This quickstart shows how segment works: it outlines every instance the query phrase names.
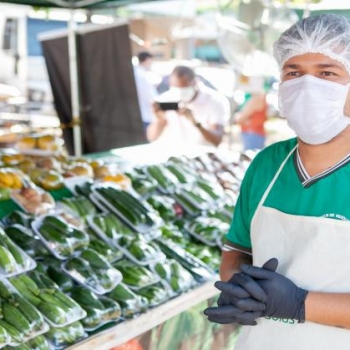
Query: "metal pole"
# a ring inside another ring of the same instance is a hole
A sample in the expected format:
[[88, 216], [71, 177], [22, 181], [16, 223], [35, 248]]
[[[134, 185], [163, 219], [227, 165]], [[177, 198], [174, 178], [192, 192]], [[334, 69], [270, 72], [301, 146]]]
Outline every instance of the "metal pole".
[[68, 44], [69, 66], [70, 75], [71, 97], [72, 118], [73, 126], [74, 155], [78, 157], [82, 155], [81, 130], [80, 121], [81, 123], [80, 114], [79, 89], [78, 76], [77, 48], [76, 47], [76, 24], [74, 20], [74, 9], [70, 9], [70, 16], [68, 36]]

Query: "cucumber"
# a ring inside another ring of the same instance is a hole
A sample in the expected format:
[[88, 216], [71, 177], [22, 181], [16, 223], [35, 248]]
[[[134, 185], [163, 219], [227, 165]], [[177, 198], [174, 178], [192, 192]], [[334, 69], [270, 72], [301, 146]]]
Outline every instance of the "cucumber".
[[57, 252], [61, 255], [67, 257], [72, 255], [74, 251], [72, 245], [65, 235], [60, 232], [55, 228], [49, 225], [45, 224], [43, 224], [39, 229], [39, 231], [44, 238], [48, 243], [47, 244], [50, 248]]
[[24, 337], [24, 335], [13, 326], [7, 322], [2, 319], [0, 319], [0, 326], [4, 328], [11, 337], [14, 342], [20, 343], [23, 341]]
[[58, 299], [53, 295], [55, 294], [51, 294], [44, 292], [42, 293], [41, 293], [40, 297], [42, 300], [43, 301], [49, 303], [53, 306], [56, 306], [60, 308], [66, 312], [66, 313], [70, 312], [70, 308], [64, 303], [63, 303]]
[[69, 308], [69, 312], [70, 311], [80, 310], [81, 309], [79, 305], [72, 299], [68, 296], [64, 294], [58, 290], [56, 290], [56, 291], [54, 294], [55, 298], [59, 301], [61, 305], [65, 305], [65, 307]]
[[16, 262], [20, 267], [25, 268], [26, 268], [27, 262], [25, 258], [19, 250], [11, 240], [6, 237], [6, 244], [7, 248], [10, 252], [14, 258]]
[[30, 277], [33, 281], [41, 290], [44, 289], [52, 289], [54, 290], [58, 288], [58, 286], [49, 278], [44, 274], [37, 271], [31, 271], [29, 274]]
[[41, 330], [44, 324], [44, 320], [41, 314], [28, 302], [18, 295], [14, 295], [15, 306], [19, 309], [19, 310], [26, 318], [34, 328], [34, 330], [38, 331]]
[[0, 294], [1, 298], [6, 300], [10, 298], [12, 295], [11, 291], [9, 289], [6, 285], [6, 284], [1, 281], [0, 282]]
[[11, 274], [16, 272], [18, 267], [15, 259], [9, 250], [3, 246], [0, 245], [0, 267], [3, 272], [7, 274]]
[[56, 283], [63, 292], [68, 292], [73, 288], [74, 284], [72, 279], [59, 268], [51, 265], [47, 267], [47, 273], [50, 278]]
[[35, 238], [33, 232], [29, 229], [21, 225], [17, 224], [16, 224], [6, 228], [5, 231], [8, 236], [9, 237], [24, 250], [29, 249], [31, 249], [31, 245]]
[[21, 312], [20, 310], [8, 303], [3, 303], [2, 306], [2, 312], [4, 320], [14, 327], [23, 334], [25, 335], [29, 335], [31, 333], [32, 329], [31, 325], [29, 322]]
[[77, 302], [85, 309], [86, 307], [90, 307], [96, 309], [103, 310], [104, 306], [97, 296], [91, 291], [85, 287], [79, 286], [80, 287], [75, 287], [71, 292], [71, 297]]
[[101, 298], [100, 296], [100, 300], [103, 304], [105, 309], [103, 312], [103, 318], [106, 320], [113, 320], [117, 319], [121, 317], [121, 308], [119, 304], [117, 302], [110, 298], [102, 296]]
[[40, 304], [41, 300], [28, 289], [25, 283], [24, 283], [20, 280], [18, 278], [13, 278], [10, 280], [13, 285], [17, 290], [24, 298], [35, 306], [36, 306]]
[[51, 350], [51, 347], [48, 341], [45, 337], [45, 336], [40, 335], [30, 340], [26, 343], [29, 347], [32, 350]]
[[33, 294], [37, 296], [40, 295], [41, 292], [37, 285], [31, 278], [24, 274], [21, 275], [17, 277], [16, 278], [20, 280], [23, 284], [27, 286], [28, 290], [33, 293]]
[[9, 335], [5, 328], [4, 328], [0, 326], [0, 345], [6, 343], [8, 341]]
[[87, 314], [87, 316], [81, 321], [85, 327], [92, 328], [94, 328], [98, 326], [102, 321], [102, 315], [103, 315], [101, 311], [97, 309], [86, 307], [85, 310]]
[[63, 220], [55, 216], [49, 215], [44, 217], [43, 223], [51, 226], [58, 229], [59, 231], [66, 232], [68, 229], [69, 231], [69, 225]]
[[121, 283], [115, 287], [108, 295], [110, 297], [114, 300], [118, 302], [120, 301], [135, 300], [137, 299], [137, 295], [129, 288], [123, 283]]
[[107, 270], [111, 268], [110, 264], [108, 263], [106, 259], [93, 250], [91, 249], [86, 249], [81, 253], [80, 257], [85, 260], [94, 268]]
[[37, 307], [50, 321], [57, 325], [64, 324], [66, 321], [66, 312], [60, 307], [55, 304], [51, 304], [47, 302], [41, 302]]
[[69, 237], [73, 239], [74, 240], [73, 247], [76, 250], [81, 250], [88, 247], [89, 245], [90, 239], [88, 235], [84, 232], [80, 230], [73, 228], [69, 233]]

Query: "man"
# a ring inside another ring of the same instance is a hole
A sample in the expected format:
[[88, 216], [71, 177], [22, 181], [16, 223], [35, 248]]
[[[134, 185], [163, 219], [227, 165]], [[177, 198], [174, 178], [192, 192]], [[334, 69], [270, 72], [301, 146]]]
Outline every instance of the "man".
[[150, 81], [147, 73], [151, 70], [151, 66], [153, 62], [153, 55], [146, 51], [142, 51], [137, 55], [138, 61], [138, 65], [134, 66], [134, 72], [137, 91], [139, 104], [140, 108], [141, 116], [145, 131], [154, 117], [153, 108], [153, 103], [157, 95], [156, 89]]
[[194, 71], [190, 68], [185, 66], [177, 66], [172, 72], [169, 80], [171, 88], [160, 97], [158, 101], [168, 101], [179, 102], [179, 109], [171, 111], [162, 111], [156, 103], [155, 110], [156, 117], [148, 128], [147, 132], [148, 140], [153, 141], [161, 142], [167, 145], [179, 145], [183, 146], [194, 145], [218, 146], [222, 140], [224, 129], [224, 124], [229, 118], [230, 109], [228, 100], [215, 91], [197, 82]]
[[349, 116], [350, 56], [350, 22], [340, 15], [324, 14], [303, 19], [284, 32], [274, 46], [274, 54], [281, 68], [281, 81], [279, 96], [281, 112], [298, 137], [272, 145], [259, 153], [252, 163], [245, 176], [222, 258], [220, 272], [223, 282], [217, 282], [216, 286], [221, 290], [217, 308], [206, 309], [205, 313], [211, 321], [221, 323], [235, 323], [244, 325], [234, 350], [274, 350], [287, 349], [310, 350], [349, 349], [350, 339], [350, 233], [350, 120]]
[[241, 86], [245, 91], [245, 102], [240, 107], [240, 109], [234, 116], [235, 123], [239, 124], [241, 129], [241, 136], [244, 150], [256, 149], [260, 149], [264, 148], [266, 138], [265, 123], [267, 120], [267, 110], [268, 108], [266, 99], [265, 82], [264, 78], [260, 76], [253, 76], [247, 77], [242, 75], [240, 80], [248, 82]]

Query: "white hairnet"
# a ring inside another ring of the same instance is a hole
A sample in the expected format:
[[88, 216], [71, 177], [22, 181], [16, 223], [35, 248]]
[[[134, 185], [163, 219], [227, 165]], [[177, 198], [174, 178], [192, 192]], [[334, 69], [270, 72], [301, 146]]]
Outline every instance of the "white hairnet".
[[320, 14], [322, 15], [308, 17], [299, 21], [283, 33], [280, 37], [274, 44], [274, 55], [280, 67], [291, 57], [308, 53], [319, 53], [325, 55], [342, 63], [350, 74], [350, 21], [346, 18], [340, 15], [330, 14]]

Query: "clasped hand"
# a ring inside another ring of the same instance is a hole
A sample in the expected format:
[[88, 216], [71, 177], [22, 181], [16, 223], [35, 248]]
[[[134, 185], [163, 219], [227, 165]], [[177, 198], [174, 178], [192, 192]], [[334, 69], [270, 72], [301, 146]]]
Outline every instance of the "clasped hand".
[[237, 323], [243, 325], [257, 325], [256, 318], [267, 316], [288, 319], [295, 319], [301, 322], [305, 322], [305, 300], [308, 292], [294, 284], [291, 280], [276, 272], [278, 264], [278, 259], [272, 258], [265, 263], [261, 268], [254, 266], [243, 264], [241, 266], [241, 273], [235, 273], [228, 282], [216, 282], [215, 285], [221, 292], [218, 302], [218, 307], [207, 308], [204, 312], [209, 321], [223, 324], [232, 323]]

